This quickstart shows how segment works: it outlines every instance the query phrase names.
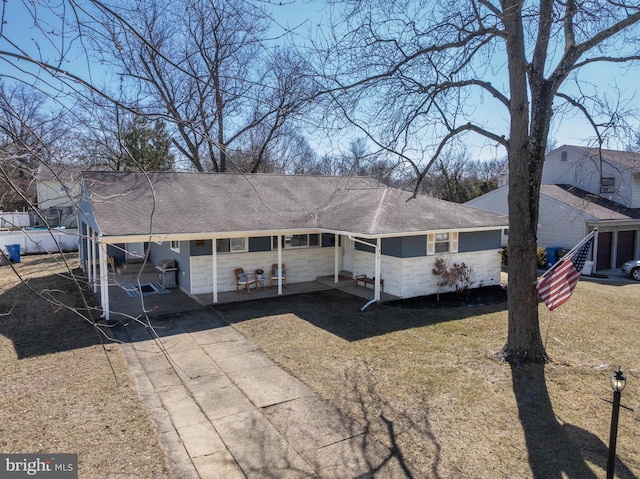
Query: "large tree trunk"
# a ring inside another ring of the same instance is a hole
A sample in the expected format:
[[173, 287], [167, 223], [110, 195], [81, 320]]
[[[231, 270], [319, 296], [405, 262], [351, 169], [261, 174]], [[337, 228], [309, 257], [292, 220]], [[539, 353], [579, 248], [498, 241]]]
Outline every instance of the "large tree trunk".
[[543, 363], [549, 360], [546, 354], [540, 334], [538, 310], [538, 296], [535, 287], [537, 279], [537, 202], [533, 200], [539, 191], [539, 182], [532, 176], [529, 167], [530, 158], [536, 154], [524, 145], [517, 149], [513, 143], [509, 155], [509, 209], [508, 280], [508, 340], [498, 356], [514, 364], [530, 362]]
[[[498, 356], [514, 364], [528, 362], [543, 363], [548, 360], [542, 341], [539, 327], [538, 302], [535, 286], [537, 278], [537, 238], [538, 200], [546, 139], [539, 136], [546, 130], [539, 128], [547, 103], [536, 112], [531, 110], [528, 95], [528, 65], [525, 52], [520, 1], [514, 0], [504, 0], [503, 5], [505, 28], [507, 32], [507, 53], [510, 57], [509, 70], [511, 98], [510, 109], [510, 132], [508, 158], [509, 164], [509, 188], [508, 205], [509, 209], [508, 280], [508, 339]], [[535, 106], [543, 90], [542, 83], [531, 86]]]

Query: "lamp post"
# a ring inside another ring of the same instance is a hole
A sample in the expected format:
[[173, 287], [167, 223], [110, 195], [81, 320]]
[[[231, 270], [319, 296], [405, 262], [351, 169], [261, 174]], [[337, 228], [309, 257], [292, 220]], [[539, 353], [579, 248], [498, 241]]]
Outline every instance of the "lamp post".
[[619, 412], [620, 406], [621, 393], [624, 389], [626, 385], [626, 379], [623, 375], [621, 370], [617, 369], [610, 379], [610, 384], [613, 391], [613, 401], [609, 447], [607, 465], [606, 479], [613, 479], [615, 466], [617, 433]]

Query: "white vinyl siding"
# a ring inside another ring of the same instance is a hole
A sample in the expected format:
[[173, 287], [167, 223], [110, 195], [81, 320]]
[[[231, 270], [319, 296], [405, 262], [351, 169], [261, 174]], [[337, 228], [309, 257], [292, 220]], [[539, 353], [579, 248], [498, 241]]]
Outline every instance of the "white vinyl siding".
[[464, 204], [467, 206], [504, 215], [508, 215], [508, 193], [509, 189], [508, 184], [499, 188], [474, 199]]
[[631, 208], [640, 208], [640, 173], [635, 173], [632, 178], [632, 191]]

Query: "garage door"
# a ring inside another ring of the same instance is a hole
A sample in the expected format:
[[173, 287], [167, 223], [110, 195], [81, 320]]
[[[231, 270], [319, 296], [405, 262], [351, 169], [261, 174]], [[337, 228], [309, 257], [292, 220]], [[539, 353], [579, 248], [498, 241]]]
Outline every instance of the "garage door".
[[612, 232], [599, 232], [598, 235], [597, 266], [596, 270], [602, 270], [611, 268], [611, 264], [610, 257], [611, 259], [612, 241]]
[[634, 252], [636, 237], [636, 233], [635, 229], [630, 231], [622, 231], [618, 232], [617, 248], [616, 267], [620, 267], [626, 261], [634, 259], [635, 250]]

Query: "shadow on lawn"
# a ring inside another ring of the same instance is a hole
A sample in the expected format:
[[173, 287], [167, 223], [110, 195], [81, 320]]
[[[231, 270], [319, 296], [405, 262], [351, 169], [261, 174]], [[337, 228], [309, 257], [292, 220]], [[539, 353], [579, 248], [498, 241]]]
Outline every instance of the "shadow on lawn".
[[[533, 478], [599, 479], [597, 475], [590, 468], [588, 463], [595, 464], [606, 470], [608, 446], [601, 441], [599, 437], [585, 430], [570, 424], [559, 422], [554, 413], [546, 384], [543, 365], [528, 365], [521, 367], [512, 366], [512, 382], [519, 413], [519, 418], [524, 432]], [[616, 478], [638, 479], [618, 458], [616, 466]]]
[[0, 294], [0, 334], [12, 340], [18, 359], [22, 359], [92, 346], [100, 343], [105, 337], [101, 338], [91, 322], [91, 315], [98, 316], [89, 295], [85, 295], [86, 303], [73, 282], [68, 276], [54, 275], [29, 279], [27, 284], [21, 283]]
[[[387, 464], [395, 462], [400, 468], [395, 469], [396, 477], [406, 479], [416, 479], [420, 477], [427, 477], [433, 479], [438, 479], [442, 477], [439, 471], [442, 451], [441, 446], [432, 430], [429, 418], [430, 411], [427, 398], [423, 398], [413, 405], [413, 413], [399, 411], [386, 401], [376, 390], [377, 384], [374, 379], [375, 375], [374, 371], [369, 369], [367, 362], [345, 369], [343, 377], [345, 388], [349, 389], [352, 400], [357, 406], [358, 412], [357, 416], [367, 433], [378, 432], [378, 436], [388, 448], [388, 453], [380, 463], [368, 463], [370, 475], [365, 477], [374, 477], [381, 472], [383, 478]], [[420, 448], [423, 452], [420, 458], [421, 464], [410, 464], [406, 457], [402, 442], [408, 440], [404, 437], [409, 430], [422, 441]]]
[[373, 304], [364, 311], [360, 311], [362, 300], [339, 290], [327, 290], [317, 292], [251, 301], [242, 303], [226, 304], [211, 306], [214, 310], [222, 312], [226, 320], [233, 323], [249, 320], [269, 315], [293, 314], [315, 326], [350, 342], [383, 335], [390, 333], [444, 322], [460, 320], [480, 314], [488, 314], [506, 309], [506, 302], [491, 304], [473, 303], [467, 306], [447, 307], [442, 303], [442, 307], [424, 306], [400, 307], [401, 301], [394, 301], [392, 305], [388, 303]]

